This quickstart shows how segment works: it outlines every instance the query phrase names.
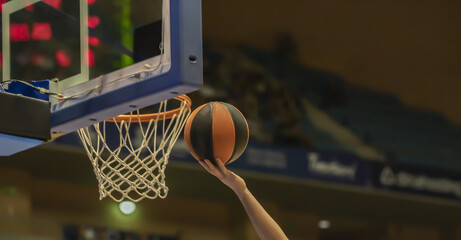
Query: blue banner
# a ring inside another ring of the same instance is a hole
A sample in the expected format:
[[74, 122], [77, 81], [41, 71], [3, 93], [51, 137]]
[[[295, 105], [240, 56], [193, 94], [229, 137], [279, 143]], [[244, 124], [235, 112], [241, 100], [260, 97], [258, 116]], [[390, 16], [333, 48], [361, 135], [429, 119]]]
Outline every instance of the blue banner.
[[[253, 143], [250, 143], [242, 156], [236, 161], [230, 164], [228, 168], [253, 171], [255, 172], [304, 179], [308, 179], [324, 181], [334, 183], [353, 185], [362, 187], [367, 185], [367, 167], [365, 162], [352, 155], [348, 155], [330, 154], [279, 147], [270, 146]], [[189, 153], [183, 140], [179, 139], [171, 154], [171, 159], [180, 161], [193, 162], [197, 162]]]
[[[370, 187], [404, 193], [438, 197], [461, 200], [461, 177], [453, 173], [438, 171], [434, 169], [409, 167], [405, 166], [387, 165], [363, 160], [351, 154], [327, 153], [274, 146], [257, 143], [250, 143], [242, 156], [228, 167], [232, 169], [245, 170], [257, 173], [266, 174], [303, 180], [313, 180], [336, 184], [341, 184], [362, 187]], [[198, 161], [193, 158], [189, 152], [184, 140], [181, 136], [170, 154], [170, 162], [185, 162], [196, 165]], [[77, 134], [71, 134], [56, 141], [61, 144], [68, 144], [81, 146]], [[110, 129], [107, 133], [108, 144], [114, 146], [120, 145], [119, 138], [116, 133], [115, 129]], [[131, 136], [134, 142], [140, 141], [138, 133], [134, 131]]]
[[[309, 179], [341, 184], [359, 186], [363, 187], [367, 185], [368, 168], [366, 162], [361, 160], [353, 155], [341, 154], [330, 154], [296, 149], [270, 146], [254, 143], [250, 143], [242, 156], [236, 161], [229, 165], [230, 168], [252, 171], [265, 174], [271, 174], [281, 176], [297, 178], [303, 180]], [[188, 162], [192, 164], [198, 164], [189, 152], [183, 137], [180, 137], [174, 147], [170, 155], [170, 161], [175, 161]], [[120, 144], [117, 130], [112, 126], [107, 125], [108, 129], [106, 139], [109, 146], [115, 147]], [[56, 140], [56, 143], [81, 146], [77, 134], [73, 133]], [[134, 131], [130, 132], [131, 138], [136, 142], [138, 132]]]
[[461, 200], [461, 177], [458, 175], [453, 173], [442, 171], [438, 171], [435, 169], [420, 169], [412, 167], [384, 165], [378, 165], [376, 164], [372, 166], [372, 183], [375, 188], [421, 195], [433, 196]]

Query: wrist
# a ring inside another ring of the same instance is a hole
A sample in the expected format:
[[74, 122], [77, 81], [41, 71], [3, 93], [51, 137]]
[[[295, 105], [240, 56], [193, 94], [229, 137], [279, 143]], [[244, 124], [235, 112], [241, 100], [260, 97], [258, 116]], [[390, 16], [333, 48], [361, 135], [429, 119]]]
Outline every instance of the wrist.
[[235, 188], [232, 189], [236, 194], [239, 198], [243, 197], [244, 195], [249, 193], [249, 191], [247, 187], [245, 186], [243, 187], [236, 188], [234, 189]]

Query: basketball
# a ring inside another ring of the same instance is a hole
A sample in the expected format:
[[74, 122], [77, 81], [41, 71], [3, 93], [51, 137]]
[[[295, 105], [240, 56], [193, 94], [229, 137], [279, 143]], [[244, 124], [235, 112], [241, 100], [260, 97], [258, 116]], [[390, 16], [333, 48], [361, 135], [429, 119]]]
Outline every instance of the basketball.
[[236, 108], [228, 103], [220, 102], [210, 102], [199, 107], [192, 112], [185, 126], [184, 132], [185, 140], [190, 152], [194, 158], [200, 161], [207, 159], [213, 162], [218, 158], [225, 164], [231, 163], [238, 159], [244, 151], [248, 143], [249, 135], [249, 130], [247, 122], [242, 113]]

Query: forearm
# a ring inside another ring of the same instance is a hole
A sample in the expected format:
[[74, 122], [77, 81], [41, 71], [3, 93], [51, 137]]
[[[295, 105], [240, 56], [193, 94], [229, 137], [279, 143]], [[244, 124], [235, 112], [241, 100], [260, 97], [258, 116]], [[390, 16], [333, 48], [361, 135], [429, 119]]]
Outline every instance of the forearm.
[[255, 198], [247, 188], [240, 190], [236, 190], [235, 192], [239, 198], [245, 209], [259, 237], [263, 240], [278, 240], [287, 239], [287, 238], [283, 231], [279, 226], [273, 219], [265, 210]]
[[244, 180], [234, 173], [226, 169], [224, 165], [220, 159], [217, 159], [217, 163], [219, 170], [206, 158], [203, 162], [199, 162], [205, 169], [219, 179], [236, 193], [243, 205], [259, 237], [263, 240], [285, 240], [287, 238], [282, 230], [278, 225], [253, 196], [247, 188]]

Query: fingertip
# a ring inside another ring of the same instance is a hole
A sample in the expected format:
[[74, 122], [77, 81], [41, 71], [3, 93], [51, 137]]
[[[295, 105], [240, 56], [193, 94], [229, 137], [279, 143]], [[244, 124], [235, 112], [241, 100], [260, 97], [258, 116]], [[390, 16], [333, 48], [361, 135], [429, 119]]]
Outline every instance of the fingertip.
[[217, 164], [220, 170], [224, 172], [226, 169], [225, 165], [224, 164], [221, 160], [222, 159], [217, 158]]
[[204, 161], [207, 166], [211, 169], [211, 165], [212, 167], [213, 165], [210, 160], [206, 159]]
[[206, 166], [203, 161], [198, 161], [198, 163], [204, 167], [206, 167]]

